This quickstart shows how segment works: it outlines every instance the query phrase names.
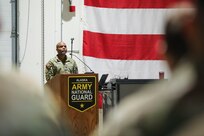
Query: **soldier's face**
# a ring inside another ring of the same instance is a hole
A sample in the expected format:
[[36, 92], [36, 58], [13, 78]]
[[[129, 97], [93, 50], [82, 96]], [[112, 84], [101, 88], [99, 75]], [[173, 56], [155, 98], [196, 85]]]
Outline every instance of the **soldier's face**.
[[59, 55], [65, 55], [67, 52], [67, 48], [66, 44], [61, 44], [57, 45], [57, 48], [56, 49]]

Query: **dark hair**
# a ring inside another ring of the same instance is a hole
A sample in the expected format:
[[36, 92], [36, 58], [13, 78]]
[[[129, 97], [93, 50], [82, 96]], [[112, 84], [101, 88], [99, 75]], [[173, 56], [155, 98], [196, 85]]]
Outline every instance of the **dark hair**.
[[188, 44], [184, 36], [183, 27], [182, 25], [177, 22], [174, 22], [174, 19], [170, 19], [172, 20], [168, 20], [168, 22], [166, 24], [165, 29], [165, 33], [164, 40], [166, 41], [167, 47], [166, 53], [169, 54], [170, 54], [177, 59], [181, 58], [183, 56], [187, 53], [188, 49]]
[[203, 31], [204, 26], [203, 28], [204, 22], [204, 0], [196, 0], [197, 15], [197, 17], [198, 25], [202, 27], [199, 28], [203, 29], [200, 31]]
[[197, 6], [200, 10], [204, 10], [204, 1], [202, 0], [196, 0], [196, 4]]

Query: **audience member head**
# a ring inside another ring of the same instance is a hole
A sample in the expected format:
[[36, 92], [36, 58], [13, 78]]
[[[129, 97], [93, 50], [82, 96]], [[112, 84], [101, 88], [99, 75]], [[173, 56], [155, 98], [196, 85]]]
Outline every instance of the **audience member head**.
[[194, 33], [195, 37], [194, 38], [195, 47], [194, 47], [196, 52], [195, 53], [197, 57], [196, 59], [198, 59], [200, 61], [204, 61], [204, 37], [203, 39], [204, 35], [204, 1], [202, 0], [196, 0], [196, 10], [197, 8], [196, 16], [194, 24], [195, 28]]
[[0, 111], [1, 109], [0, 116], [0, 135], [12, 136], [15, 135], [27, 135], [32, 136], [39, 135], [46, 136], [67, 135], [71, 135], [68, 125], [63, 120], [61, 117], [59, 106], [52, 94], [48, 89], [41, 89], [37, 84], [35, 85], [30, 79], [15, 73], [12, 73], [8, 75], [0, 75]]
[[185, 30], [186, 24], [189, 21], [193, 18], [194, 14], [193, 10], [182, 11], [176, 12], [170, 15], [166, 21], [165, 28], [164, 28], [165, 30], [164, 35], [165, 33], [164, 39], [164, 43], [163, 45], [165, 50], [164, 55], [166, 58], [171, 70], [173, 70], [182, 59], [188, 57], [189, 49], [189, 43], [185, 34]]

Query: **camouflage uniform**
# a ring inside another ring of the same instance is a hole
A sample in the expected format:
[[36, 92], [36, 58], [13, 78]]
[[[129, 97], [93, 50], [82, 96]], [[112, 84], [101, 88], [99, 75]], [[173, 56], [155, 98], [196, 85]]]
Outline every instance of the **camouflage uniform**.
[[73, 59], [66, 56], [66, 60], [64, 64], [57, 56], [55, 57], [50, 60], [49, 61], [46, 65], [45, 72], [46, 79], [47, 81], [54, 77], [57, 74], [77, 74], [78, 72], [78, 68], [76, 63]]

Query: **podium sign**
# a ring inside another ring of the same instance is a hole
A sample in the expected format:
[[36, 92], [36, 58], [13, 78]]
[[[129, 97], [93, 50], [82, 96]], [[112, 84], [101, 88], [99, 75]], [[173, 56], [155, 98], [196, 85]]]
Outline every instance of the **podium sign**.
[[74, 136], [89, 136], [95, 129], [98, 123], [98, 102], [97, 104], [98, 98], [97, 99], [98, 93], [98, 74], [59, 74], [54, 77], [46, 83], [52, 90], [55, 95], [60, 102], [61, 102], [61, 106], [62, 116], [64, 116], [68, 117], [71, 125], [73, 129]]
[[97, 82], [96, 76], [93, 76], [86, 75], [82, 76], [69, 76], [68, 79], [68, 106], [75, 109], [76, 110], [80, 112], [83, 112], [91, 108], [96, 105], [96, 89], [97, 91], [96, 80]]

